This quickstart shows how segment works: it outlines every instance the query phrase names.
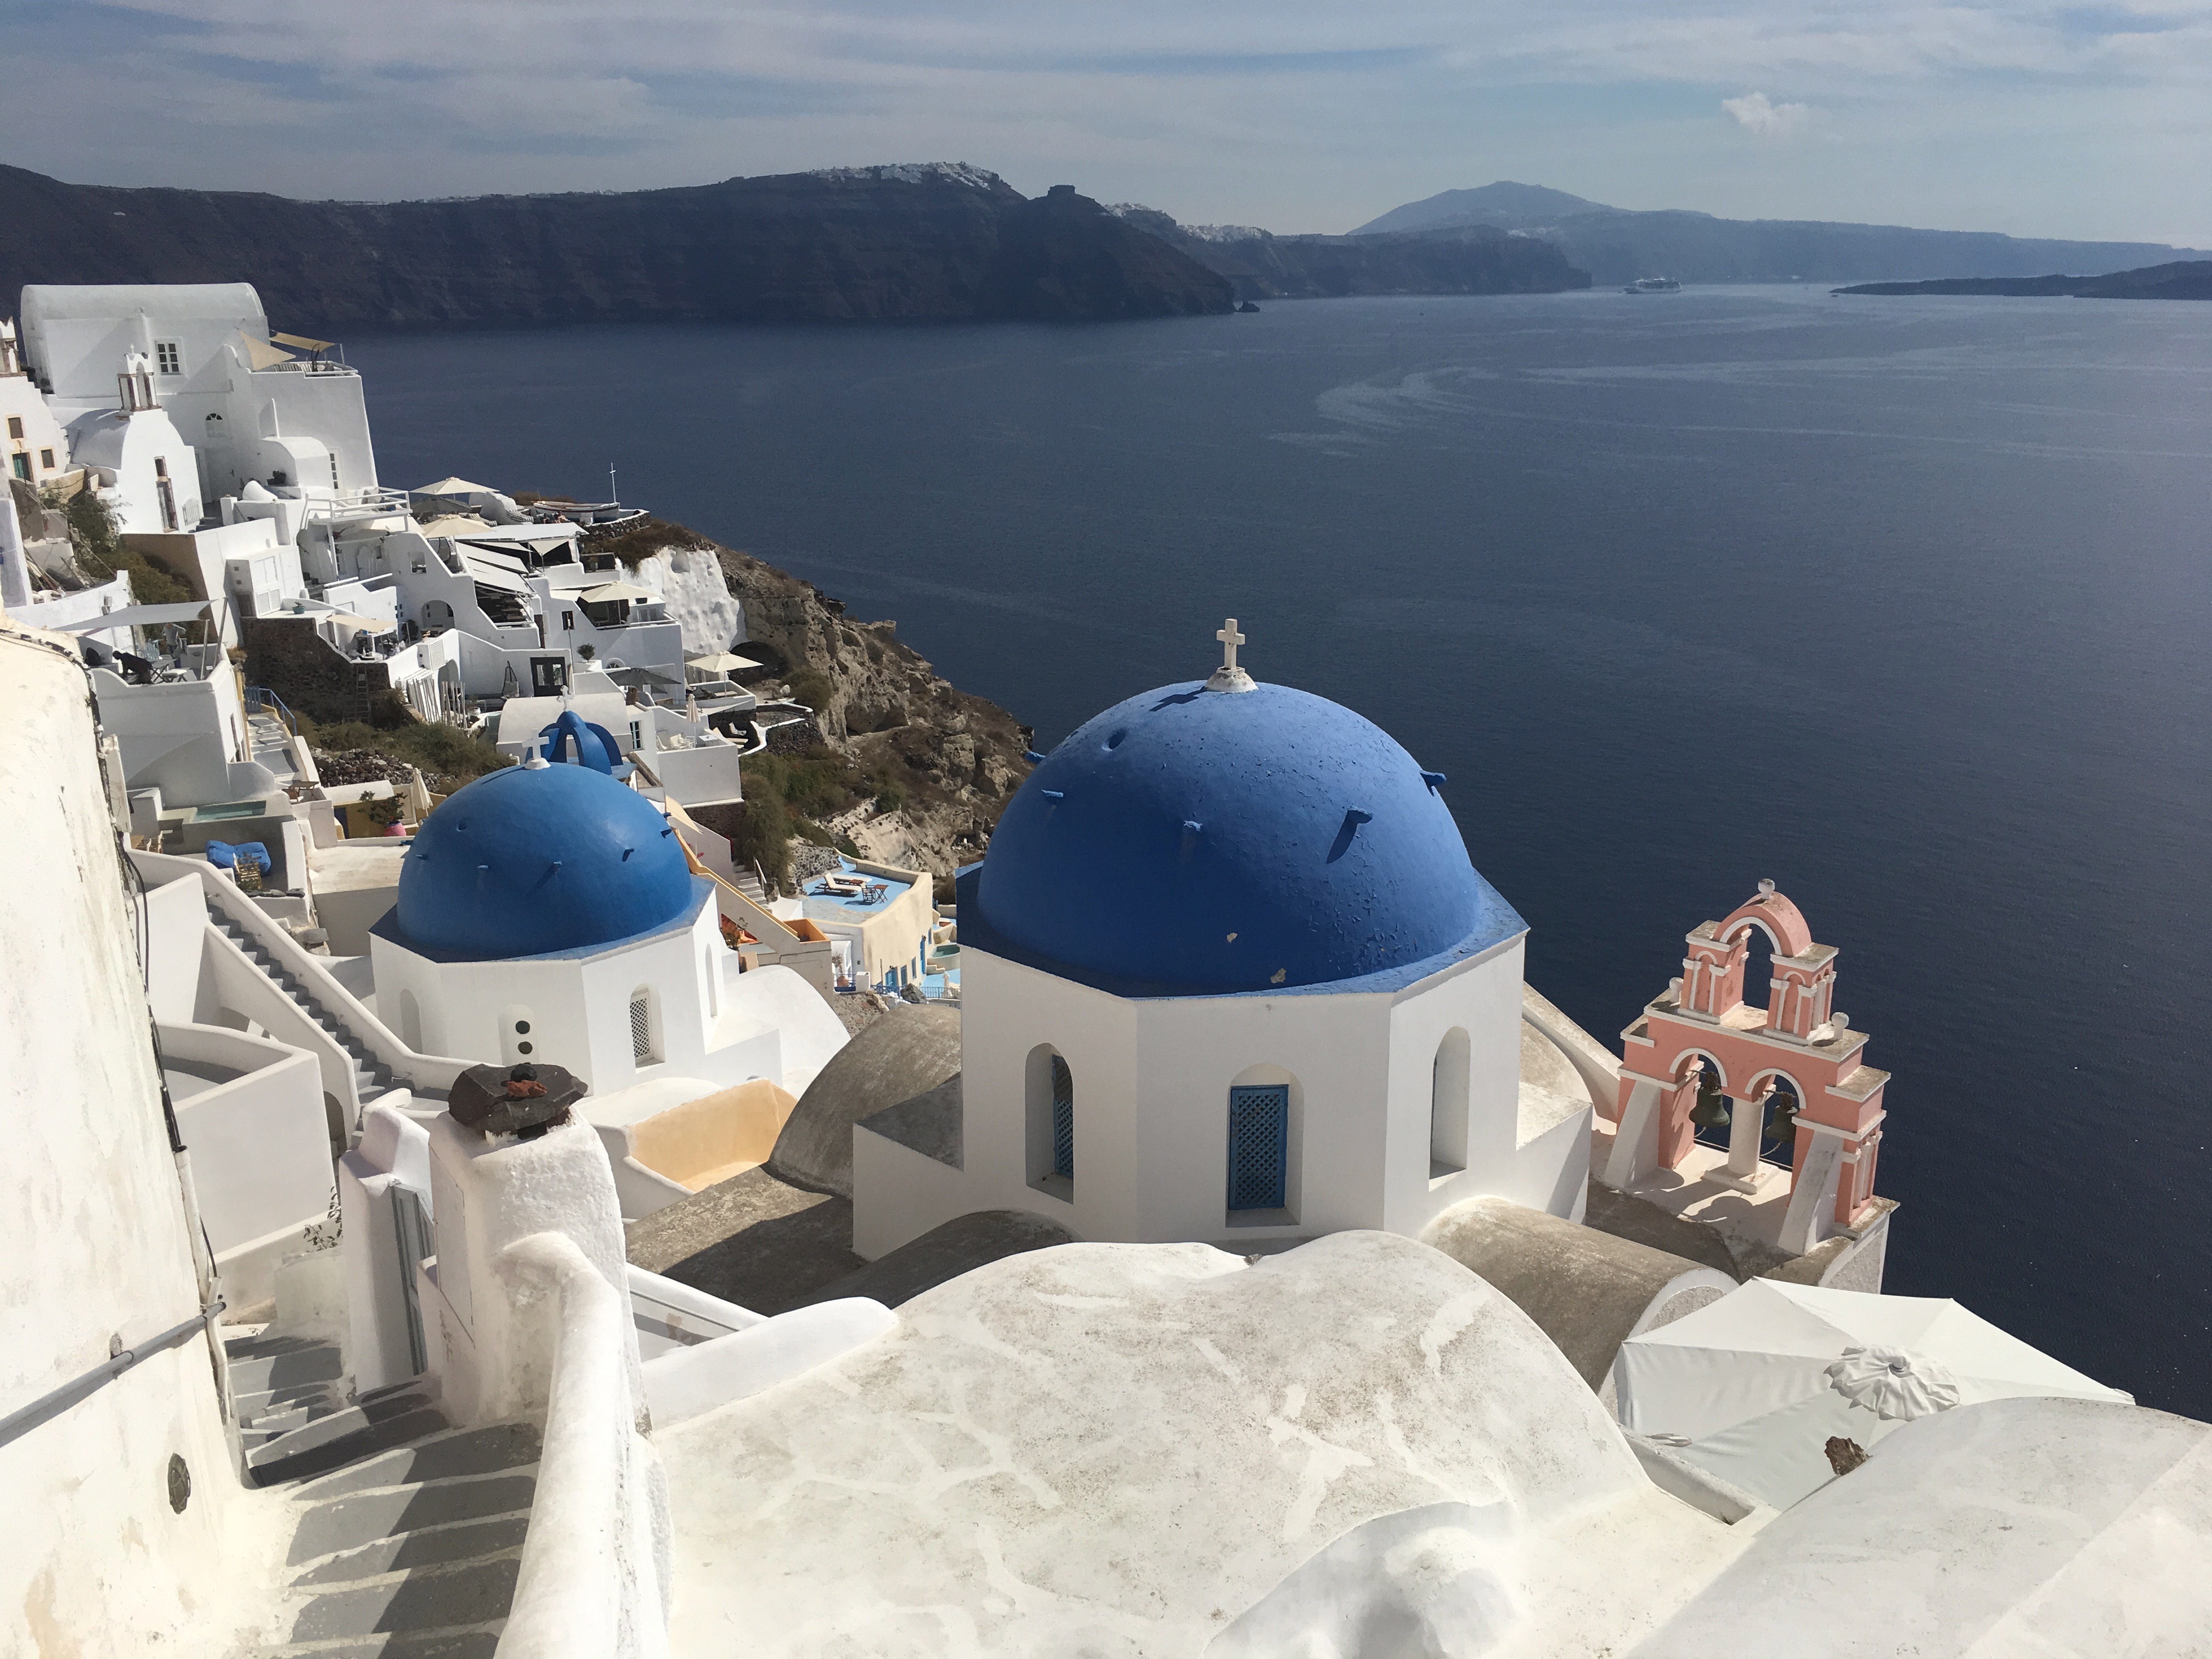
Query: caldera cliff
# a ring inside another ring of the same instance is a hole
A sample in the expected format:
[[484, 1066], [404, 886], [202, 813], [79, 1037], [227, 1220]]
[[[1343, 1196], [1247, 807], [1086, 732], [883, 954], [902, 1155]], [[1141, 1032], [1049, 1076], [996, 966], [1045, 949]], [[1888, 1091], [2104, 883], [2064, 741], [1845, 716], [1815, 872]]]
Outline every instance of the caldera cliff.
[[1231, 285], [1200, 262], [1063, 185], [1027, 199], [993, 173], [962, 164], [831, 169], [665, 190], [379, 203], [307, 202], [264, 194], [70, 185], [16, 167], [0, 167], [0, 294], [11, 299], [24, 283], [252, 283], [276, 326], [307, 332], [670, 320], [752, 322], [1140, 318], [1227, 312]]

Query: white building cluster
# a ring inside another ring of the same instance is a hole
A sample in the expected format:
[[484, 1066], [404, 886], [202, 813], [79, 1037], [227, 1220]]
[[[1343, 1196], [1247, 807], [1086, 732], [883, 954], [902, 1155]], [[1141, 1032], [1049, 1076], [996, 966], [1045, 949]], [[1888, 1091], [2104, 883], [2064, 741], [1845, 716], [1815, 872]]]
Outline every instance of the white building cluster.
[[[1771, 889], [1689, 939], [1713, 983], [1656, 999], [1612, 1054], [1525, 983], [1527, 925], [1471, 862], [1449, 784], [1360, 714], [1240, 667], [1232, 620], [1220, 670], [1117, 703], [1042, 757], [943, 913], [921, 873], [854, 863], [764, 904], [689, 809], [727, 801], [671, 759], [765, 741], [681, 677], [744, 634], [697, 641], [591, 565], [591, 538], [458, 478], [401, 499], [380, 490], [354, 379], [232, 290], [32, 290], [25, 330], [88, 487], [187, 549], [213, 639], [152, 650], [163, 617], [55, 629], [62, 599], [27, 599], [0, 633], [15, 929], [4, 1061], [12, 1163], [0, 1404], [0, 1605], [21, 1608], [29, 1651], [562, 1656], [975, 1652], [1211, 1656], [2190, 1653], [2212, 1640], [2212, 1429], [2148, 1409], [1947, 1303], [1880, 1294], [1893, 1205], [1871, 1195], [1882, 1074], [1830, 1004], [1834, 955]], [[428, 716], [492, 700], [514, 766], [396, 809], [403, 835], [339, 835], [358, 816], [231, 666], [222, 619], [309, 628], [330, 651], [436, 683]], [[1820, 1024], [1743, 1002], [1745, 938], [1761, 927], [1820, 983]], [[963, 966], [957, 1003], [890, 1007], [848, 1038], [836, 978], [921, 987], [951, 951]], [[615, 665], [673, 669], [667, 696]]]

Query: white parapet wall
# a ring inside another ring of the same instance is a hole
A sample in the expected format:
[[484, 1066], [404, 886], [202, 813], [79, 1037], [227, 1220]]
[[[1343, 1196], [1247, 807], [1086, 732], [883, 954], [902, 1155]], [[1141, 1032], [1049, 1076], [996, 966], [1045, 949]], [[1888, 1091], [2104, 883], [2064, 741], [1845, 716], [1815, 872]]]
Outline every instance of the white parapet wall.
[[838, 1299], [802, 1307], [697, 1345], [675, 1347], [645, 1363], [644, 1380], [654, 1427], [666, 1428], [787, 1382], [848, 1352], [896, 1328], [898, 1317], [878, 1301], [859, 1297]]
[[[480, 1135], [445, 1113], [428, 1124], [430, 1178], [436, 1252], [435, 1297], [425, 1312], [426, 1328], [434, 1322], [445, 1407], [458, 1424], [474, 1424], [542, 1417], [550, 1384], [542, 1350], [497, 1264], [507, 1246], [545, 1231], [568, 1237], [617, 1294], [627, 1296], [626, 1256], [620, 1207], [611, 1168], [596, 1131], [574, 1119], [528, 1140]], [[638, 1392], [638, 1357], [634, 1336], [628, 1341], [626, 1365], [634, 1395]]]
[[657, 1455], [639, 1430], [643, 1416], [626, 1290], [609, 1284], [602, 1269], [566, 1233], [545, 1231], [504, 1248], [496, 1266], [524, 1317], [519, 1333], [535, 1352], [528, 1363], [544, 1370], [548, 1385], [537, 1480], [516, 1588], [499, 1647], [501, 1659], [658, 1659], [666, 1655], [672, 1535], [664, 1476]]
[[192, 1157], [200, 1212], [231, 1306], [250, 1307], [274, 1296], [274, 1271], [284, 1255], [308, 1248], [306, 1231], [325, 1221], [334, 1194], [331, 1144], [319, 1069], [314, 1056], [284, 1044], [217, 1026], [163, 1024], [159, 1029], [162, 1058], [170, 1074], [179, 1125]]

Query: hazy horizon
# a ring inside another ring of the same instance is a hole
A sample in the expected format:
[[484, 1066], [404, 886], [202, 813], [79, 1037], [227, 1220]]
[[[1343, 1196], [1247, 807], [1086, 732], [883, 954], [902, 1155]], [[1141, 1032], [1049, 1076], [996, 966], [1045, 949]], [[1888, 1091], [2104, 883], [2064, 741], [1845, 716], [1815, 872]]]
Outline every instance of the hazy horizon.
[[559, 0], [392, 1], [368, 9], [325, 0], [144, 0], [58, 8], [0, 0], [0, 47], [18, 70], [0, 114], [6, 160], [76, 183], [236, 190], [366, 200], [546, 191], [643, 189], [838, 166], [957, 160], [990, 169], [1030, 196], [1063, 182], [1103, 201], [1140, 201], [1188, 222], [1252, 223], [1280, 232], [1347, 230], [1407, 202], [1504, 179], [1546, 185], [1623, 209], [1686, 208], [1724, 217], [1844, 221], [2055, 238], [2212, 245], [2212, 8], [2187, 4], [1753, 4], [1723, 0], [1650, 10], [1610, 0], [1524, 10], [1400, 0], [1350, 13], [1310, 1], [1188, 9], [1145, 0], [1101, 11], [1039, 11], [995, 0], [875, 0], [793, 12], [664, 0], [617, 15]]

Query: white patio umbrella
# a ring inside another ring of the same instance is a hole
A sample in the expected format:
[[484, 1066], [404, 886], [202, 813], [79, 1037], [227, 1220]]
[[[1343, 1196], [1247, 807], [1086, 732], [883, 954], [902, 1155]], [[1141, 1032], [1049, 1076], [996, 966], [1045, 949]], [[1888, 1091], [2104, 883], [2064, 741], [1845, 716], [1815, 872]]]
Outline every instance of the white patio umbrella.
[[1700, 1466], [1778, 1508], [1788, 1507], [1835, 1476], [1826, 1449], [1831, 1437], [1851, 1441], [1864, 1449], [1915, 1417], [1991, 1400], [2030, 1395], [2060, 1395], [2131, 1403], [2131, 1398], [2059, 1363], [1947, 1298], [1893, 1297], [1806, 1286], [1761, 1278], [1680, 1320], [1624, 1342], [1613, 1370], [1620, 1419], [1628, 1430], [1661, 1439]]

